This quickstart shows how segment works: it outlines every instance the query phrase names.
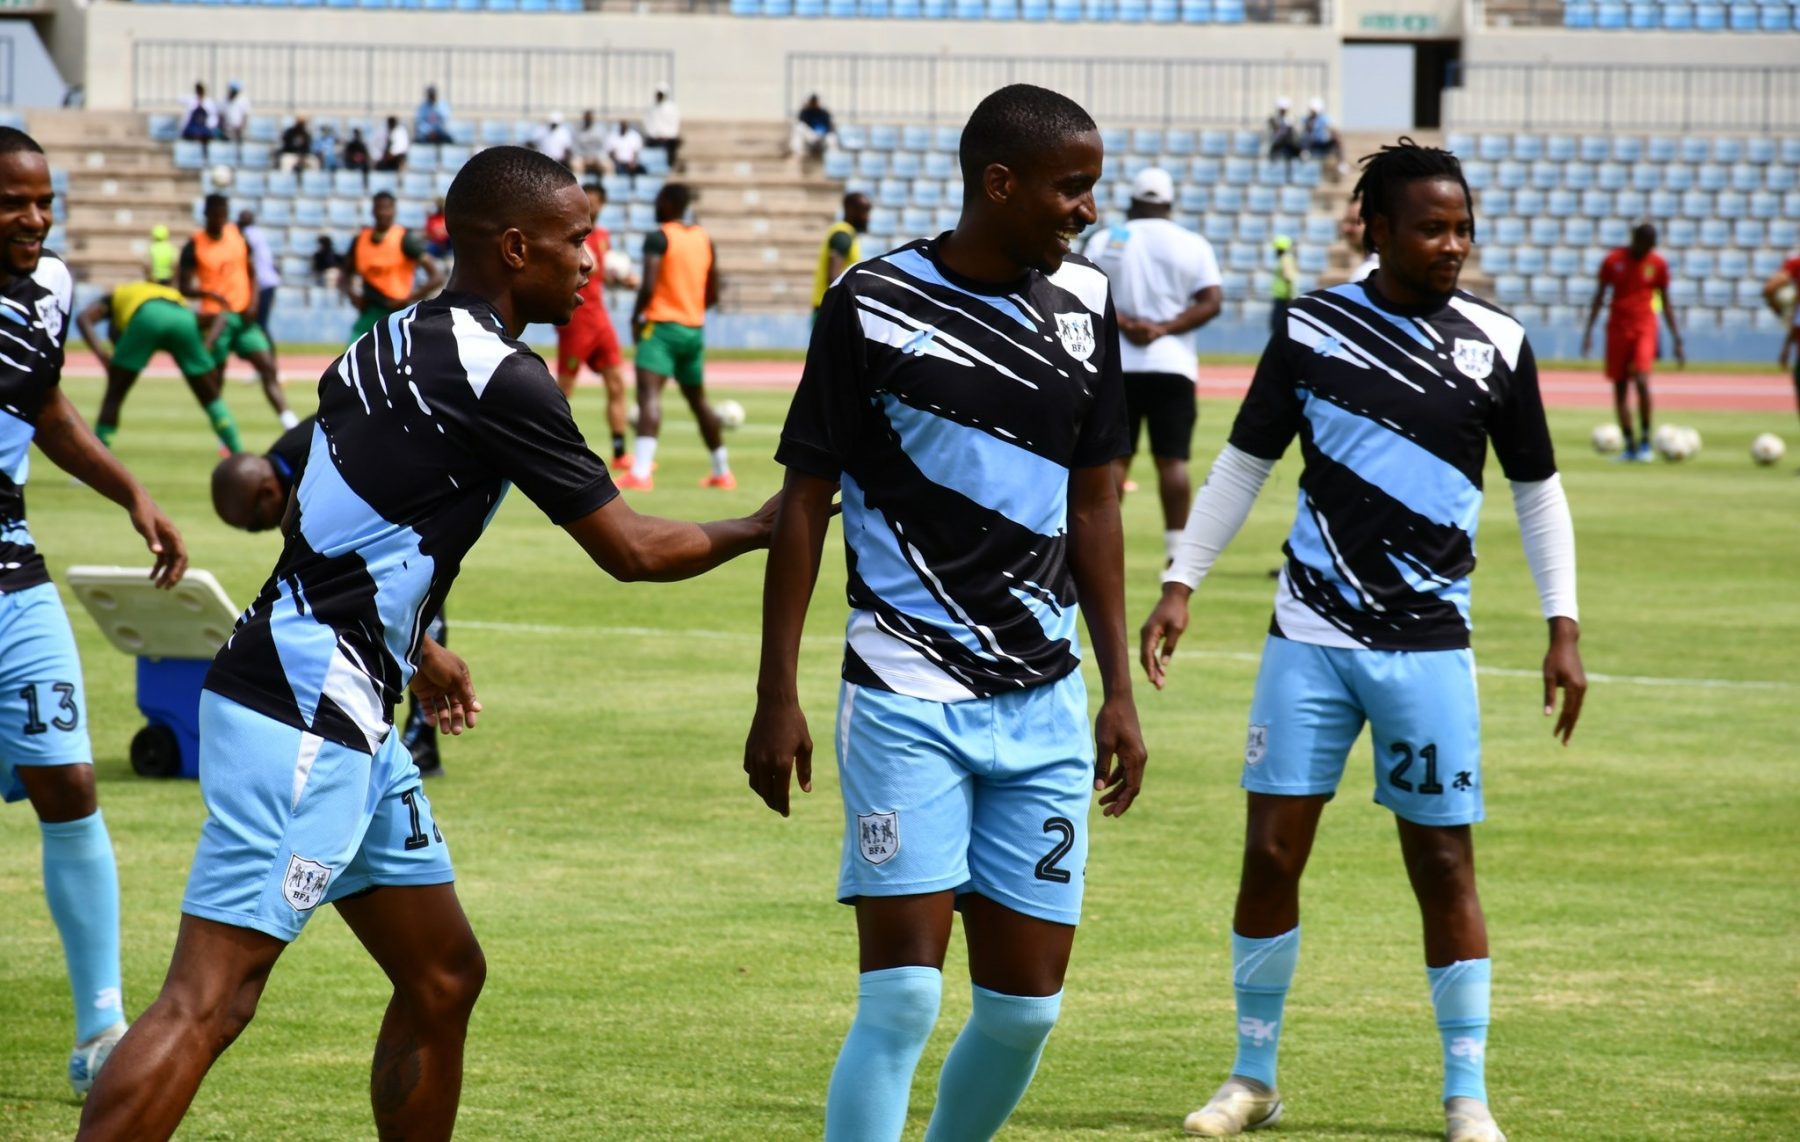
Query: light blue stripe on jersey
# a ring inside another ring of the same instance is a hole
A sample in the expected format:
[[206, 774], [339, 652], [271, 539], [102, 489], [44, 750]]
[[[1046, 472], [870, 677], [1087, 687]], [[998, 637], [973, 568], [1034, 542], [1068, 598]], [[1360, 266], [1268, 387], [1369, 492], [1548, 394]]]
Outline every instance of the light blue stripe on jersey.
[[914, 277], [974, 299], [1008, 316], [1035, 334], [1038, 326], [1015, 304], [1006, 298], [988, 294], [977, 293], [951, 283], [930, 260], [916, 250], [907, 249], [879, 258]]
[[1412, 319], [1390, 313], [1371, 302], [1361, 283], [1345, 283], [1327, 289], [1321, 292], [1342, 298], [1357, 305], [1356, 317], [1365, 318], [1370, 315], [1377, 316], [1404, 333], [1412, 340], [1428, 350], [1437, 353], [1437, 348]]
[[1343, 581], [1330, 546], [1318, 526], [1305, 492], [1301, 490], [1294, 523], [1289, 535], [1288, 542], [1295, 558], [1302, 564], [1324, 575], [1339, 591], [1347, 603], [1358, 609], [1365, 609], [1365, 604], [1353, 587]]
[[952, 614], [926, 589], [912, 563], [906, 558], [884, 516], [868, 506], [859, 484], [846, 472], [840, 479], [843, 521], [846, 537], [856, 555], [856, 573], [883, 603], [955, 638], [963, 646], [987, 659], [994, 657], [964, 621]]
[[1051, 537], [1066, 528], [1068, 469], [1017, 445], [1010, 444], [992, 434], [916, 408], [885, 392], [880, 398], [888, 421], [899, 436], [903, 450], [929, 480], [948, 488], [1038, 534]]
[[271, 609], [269, 622], [273, 642], [285, 676], [301, 716], [309, 724], [313, 721], [337, 646], [337, 635], [331, 627], [317, 620], [310, 601], [295, 593], [296, 581], [288, 578], [277, 578], [279, 594]]
[[1434, 522], [1458, 527], [1474, 539], [1483, 495], [1460, 470], [1391, 429], [1303, 390], [1301, 396], [1316, 447], [1328, 458], [1344, 466], [1414, 512]]
[[1466, 624], [1470, 622], [1470, 581], [1467, 576], [1449, 583], [1437, 578], [1427, 578], [1419, 573], [1416, 564], [1407, 562], [1389, 552], [1388, 558], [1411, 588], [1423, 594], [1433, 595], [1450, 601], [1456, 608]]
[[1066, 640], [1070, 643], [1071, 650], [1079, 657], [1074, 607], [1058, 607], [1047, 601], [1040, 594], [1014, 586], [1010, 588], [1011, 593], [1033, 614], [1043, 631], [1047, 641]]
[[[315, 426], [308, 464], [300, 488], [301, 533], [313, 550], [329, 558], [354, 553], [361, 557], [376, 587], [375, 601], [387, 649], [401, 669], [402, 685], [412, 675], [408, 659], [418, 628], [418, 612], [429, 591], [436, 563], [420, 551], [420, 536], [413, 529], [382, 518], [344, 480], [331, 459], [323, 427]], [[282, 628], [273, 627], [279, 644]]]
[[23, 486], [27, 482], [29, 471], [30, 446], [35, 434], [35, 427], [26, 421], [8, 413], [0, 412], [0, 469], [16, 486]]

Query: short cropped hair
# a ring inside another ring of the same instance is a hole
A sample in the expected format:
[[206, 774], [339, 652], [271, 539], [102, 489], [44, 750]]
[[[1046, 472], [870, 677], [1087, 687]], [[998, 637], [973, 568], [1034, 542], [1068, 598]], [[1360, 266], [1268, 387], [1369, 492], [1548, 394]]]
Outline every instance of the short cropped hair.
[[678, 218], [685, 216], [691, 202], [691, 190], [685, 183], [675, 182], [668, 182], [661, 187], [656, 197], [656, 206]]
[[1632, 230], [1632, 240], [1641, 241], [1652, 247], [1657, 246], [1659, 235], [1655, 225], [1649, 222], [1641, 222]]
[[396, 201], [394, 194], [386, 190], [382, 190], [374, 193], [371, 198], [371, 204], [377, 204], [384, 200], [391, 202]]
[[0, 155], [24, 152], [28, 153], [43, 154], [43, 149], [30, 135], [23, 131], [9, 126], [0, 126]]
[[228, 211], [229, 207], [229, 199], [226, 195], [214, 192], [206, 195], [203, 204], [204, 211], [210, 212], [216, 208]]
[[1393, 145], [1383, 145], [1377, 153], [1359, 159], [1363, 172], [1351, 193], [1352, 202], [1360, 199], [1360, 215], [1365, 225], [1363, 244], [1365, 253], [1374, 253], [1372, 220], [1378, 214], [1387, 215], [1392, 221], [1394, 205], [1401, 188], [1406, 184], [1417, 180], [1444, 178], [1457, 182], [1462, 188], [1471, 216], [1471, 238], [1473, 238], [1473, 200], [1459, 161], [1452, 152], [1439, 148], [1423, 146], [1404, 136]]
[[993, 92], [977, 105], [962, 132], [959, 150], [961, 172], [966, 189], [978, 186], [987, 167], [995, 163], [1022, 172], [1046, 149], [1073, 137], [1098, 130], [1093, 119], [1079, 104], [1055, 91], [1027, 84], [1013, 84]]
[[458, 231], [492, 228], [502, 231], [525, 211], [577, 182], [573, 173], [560, 163], [535, 150], [517, 146], [494, 146], [476, 153], [460, 168], [444, 198], [445, 223], [454, 244]]

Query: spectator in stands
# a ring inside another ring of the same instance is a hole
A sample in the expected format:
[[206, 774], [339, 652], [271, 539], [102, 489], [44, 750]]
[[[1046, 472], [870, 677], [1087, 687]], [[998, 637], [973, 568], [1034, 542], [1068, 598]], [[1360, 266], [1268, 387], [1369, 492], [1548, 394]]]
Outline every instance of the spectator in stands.
[[208, 97], [204, 83], [196, 82], [193, 95], [186, 100], [183, 110], [180, 137], [185, 140], [207, 143], [217, 135], [219, 127], [219, 113], [216, 103]]
[[322, 171], [333, 172], [340, 168], [341, 154], [335, 127], [330, 122], [321, 125], [314, 139], [313, 146], [314, 160]]
[[1315, 97], [1309, 101], [1308, 113], [1302, 124], [1300, 135], [1302, 144], [1308, 156], [1332, 161], [1331, 171], [1334, 178], [1341, 175], [1347, 168], [1343, 160], [1343, 149], [1339, 134], [1331, 125], [1325, 113], [1322, 98]]
[[1287, 313], [1293, 299], [1297, 296], [1299, 272], [1291, 238], [1286, 235], [1276, 235], [1272, 241], [1272, 248], [1275, 258], [1275, 266], [1270, 285], [1271, 295], [1270, 326], [1271, 336], [1278, 338], [1285, 335], [1287, 324]]
[[1359, 282], [1364, 280], [1379, 267], [1379, 254], [1366, 250], [1363, 239], [1366, 227], [1361, 215], [1359, 196], [1352, 194], [1347, 202], [1344, 214], [1340, 220], [1339, 231], [1356, 262], [1348, 278], [1348, 282]]
[[277, 288], [281, 281], [276, 261], [266, 234], [256, 222], [255, 214], [247, 209], [241, 211], [236, 223], [250, 251], [253, 282], [257, 294], [255, 311], [257, 324], [267, 331]]
[[285, 129], [281, 136], [277, 160], [279, 169], [283, 171], [304, 170], [316, 160], [313, 151], [313, 137], [304, 116], [297, 116], [292, 124]]
[[1266, 129], [1270, 159], [1294, 160], [1301, 156], [1300, 140], [1296, 127], [1289, 114], [1291, 103], [1285, 95], [1277, 99], [1275, 112], [1267, 121]]
[[448, 231], [443, 197], [435, 199], [433, 208], [424, 221], [423, 232], [426, 252], [436, 259], [443, 260], [450, 258], [452, 249]]
[[160, 223], [152, 227], [150, 244], [147, 251], [146, 270], [147, 280], [162, 285], [173, 284], [179, 253], [170, 240], [168, 227]]
[[350, 139], [343, 145], [341, 165], [346, 169], [368, 173], [371, 164], [370, 151], [364, 139], [360, 128], [352, 128]]
[[531, 148], [560, 163], [569, 166], [574, 144], [573, 137], [566, 126], [561, 112], [552, 111], [545, 122], [535, 133], [530, 143]]
[[341, 259], [333, 244], [331, 237], [327, 234], [320, 234], [311, 259], [313, 280], [314, 284], [321, 287], [327, 287], [333, 284], [341, 263]]
[[835, 146], [836, 139], [833, 121], [829, 111], [823, 107], [818, 94], [812, 94], [799, 112], [790, 132], [789, 147], [790, 155], [797, 164], [809, 159], [821, 160], [828, 148]]
[[678, 155], [681, 142], [681, 121], [679, 109], [671, 97], [668, 84], [659, 84], [656, 88], [652, 104], [643, 117], [644, 145], [663, 149], [668, 157], [668, 163], [671, 170], [678, 170]]
[[220, 136], [234, 143], [242, 143], [251, 111], [251, 104], [240, 83], [233, 81], [228, 84], [228, 97], [220, 113]]
[[380, 156], [375, 165], [375, 169], [385, 171], [400, 171], [404, 169], [411, 142], [408, 131], [397, 116], [389, 116], [386, 121], [386, 127], [380, 145]]
[[448, 106], [440, 100], [435, 86], [427, 86], [423, 100], [416, 110], [414, 133], [418, 142], [432, 144], [446, 144], [454, 141], [448, 129], [450, 114]]
[[606, 156], [618, 174], [635, 176], [643, 173], [641, 154], [645, 141], [642, 135], [624, 119], [607, 135], [604, 147]]
[[579, 175], [600, 176], [611, 172], [606, 157], [607, 130], [596, 119], [594, 112], [590, 109], [583, 112], [581, 124], [574, 136], [572, 160], [568, 165]]

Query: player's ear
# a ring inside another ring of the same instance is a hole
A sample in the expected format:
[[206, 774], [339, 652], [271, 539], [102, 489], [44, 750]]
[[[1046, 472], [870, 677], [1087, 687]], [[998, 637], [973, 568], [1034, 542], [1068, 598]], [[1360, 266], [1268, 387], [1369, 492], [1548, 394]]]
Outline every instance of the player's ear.
[[509, 227], [503, 231], [499, 238], [501, 260], [506, 267], [513, 270], [521, 270], [526, 266], [528, 241], [523, 232], [515, 227]]
[[1374, 252], [1379, 253], [1385, 245], [1388, 237], [1388, 217], [1384, 214], [1376, 213], [1368, 218], [1366, 231], [1369, 248]]
[[1016, 186], [1015, 176], [1009, 168], [999, 163], [992, 163], [985, 167], [982, 176], [983, 190], [987, 198], [997, 204], [1004, 204], [1011, 198]]

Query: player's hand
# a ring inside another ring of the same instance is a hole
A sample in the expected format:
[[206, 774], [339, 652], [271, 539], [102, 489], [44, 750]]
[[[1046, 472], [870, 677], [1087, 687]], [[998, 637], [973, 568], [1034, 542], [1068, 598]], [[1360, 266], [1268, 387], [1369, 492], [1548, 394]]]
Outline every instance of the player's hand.
[[635, 345], [642, 342], [646, 323], [641, 316], [634, 315], [629, 323], [632, 340]]
[[183, 538], [173, 523], [148, 496], [142, 496], [130, 509], [130, 518], [134, 527], [144, 539], [155, 560], [148, 577], [161, 589], [172, 588], [183, 576], [188, 566], [188, 559]]
[[1586, 359], [1590, 357], [1592, 340], [1591, 336], [1591, 332], [1584, 333], [1581, 343], [1579, 358]]
[[1102, 794], [1099, 800], [1105, 816], [1121, 816], [1131, 807], [1141, 788], [1147, 755], [1134, 703], [1129, 695], [1105, 700], [1097, 716], [1094, 729], [1096, 753], [1094, 788]]
[[803, 712], [796, 701], [768, 702], [760, 700], [745, 744], [744, 767], [751, 788], [769, 808], [786, 817], [790, 815], [790, 775], [797, 771], [799, 787], [803, 793], [811, 792], [811, 763], [813, 744]]
[[432, 640], [426, 639], [421, 650], [419, 664], [408, 686], [419, 702], [427, 722], [437, 730], [455, 736], [476, 725], [482, 706], [476, 695], [469, 669], [464, 660]]
[[1189, 623], [1188, 597], [1191, 592], [1182, 583], [1164, 584], [1162, 597], [1140, 630], [1140, 660], [1149, 682], [1160, 691], [1166, 685], [1166, 667]]
[[1577, 646], [1579, 636], [1578, 625], [1571, 619], [1559, 617], [1551, 619], [1551, 643], [1543, 664], [1544, 690], [1544, 715], [1549, 718], [1554, 712], [1555, 694], [1559, 687], [1563, 692], [1563, 707], [1551, 732], [1567, 745], [1581, 712], [1587, 687], [1587, 682]]
[[1792, 354], [1795, 342], [1791, 339], [1784, 341], [1781, 347], [1778, 358], [1778, 365], [1785, 369], [1789, 364]]
[[1685, 368], [1686, 363], [1685, 348], [1682, 339], [1676, 337], [1673, 341], [1674, 354], [1677, 362], [1680, 367]]

